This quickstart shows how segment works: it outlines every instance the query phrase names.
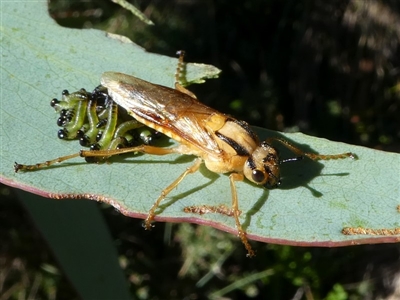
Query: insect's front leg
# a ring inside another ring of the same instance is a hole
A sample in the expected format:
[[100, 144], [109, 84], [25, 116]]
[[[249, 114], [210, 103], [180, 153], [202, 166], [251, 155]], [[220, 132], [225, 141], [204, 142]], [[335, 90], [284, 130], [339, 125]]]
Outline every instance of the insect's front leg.
[[248, 241], [246, 234], [246, 233], [243, 229], [239, 219], [240, 213], [241, 213], [239, 209], [238, 202], [237, 192], [236, 188], [235, 181], [243, 181], [244, 177], [243, 174], [235, 173], [233, 173], [229, 176], [232, 195], [232, 210], [234, 214], [233, 214], [238, 232], [239, 237], [244, 245], [246, 249], [248, 252], [247, 257], [251, 257], [255, 256], [255, 253]]
[[238, 231], [238, 235], [245, 247], [248, 252], [247, 256], [251, 257], [255, 256], [255, 253], [248, 241], [246, 234], [241, 225], [239, 218], [241, 211], [239, 210], [237, 192], [236, 188], [235, 181], [243, 181], [244, 178], [242, 174], [232, 173], [229, 177], [230, 181], [232, 196], [232, 204], [230, 208], [224, 205], [213, 206], [211, 205], [189, 206], [184, 208], [184, 212], [189, 213], [194, 213], [202, 215], [208, 213], [217, 213], [231, 217], [234, 217], [236, 226]]

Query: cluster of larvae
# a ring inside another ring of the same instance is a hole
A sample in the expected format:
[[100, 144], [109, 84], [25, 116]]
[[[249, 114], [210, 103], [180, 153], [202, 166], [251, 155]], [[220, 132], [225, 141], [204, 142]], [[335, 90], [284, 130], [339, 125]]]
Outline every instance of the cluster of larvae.
[[[142, 144], [150, 145], [160, 137], [160, 133], [140, 123], [127, 114], [126, 110], [116, 104], [108, 94], [107, 89], [100, 85], [92, 92], [88, 92], [83, 88], [76, 92], [70, 93], [66, 90], [63, 90], [61, 100], [53, 99], [50, 104], [59, 114], [57, 125], [63, 128], [58, 131], [58, 138], [67, 140], [78, 139], [81, 146], [88, 147], [92, 150], [111, 150], [128, 147], [133, 147]], [[97, 162], [106, 158], [90, 157], [85, 157], [86, 161], [91, 162]]]

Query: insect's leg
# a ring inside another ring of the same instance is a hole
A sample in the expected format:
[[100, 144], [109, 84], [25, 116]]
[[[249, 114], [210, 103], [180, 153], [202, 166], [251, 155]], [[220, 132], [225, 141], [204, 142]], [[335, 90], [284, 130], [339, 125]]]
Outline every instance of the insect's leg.
[[179, 153], [179, 150], [176, 148], [164, 148], [146, 145], [141, 145], [137, 146], [118, 149], [98, 150], [94, 151], [90, 150], [82, 150], [79, 152], [81, 157], [110, 157], [116, 155], [129, 153], [134, 152], [139, 152], [148, 154], [159, 155], [164, 155], [174, 153]]
[[270, 144], [275, 141], [280, 143], [287, 148], [297, 155], [297, 157], [281, 161], [283, 162], [296, 161], [301, 160], [304, 156], [309, 158], [313, 160], [320, 160], [341, 159], [348, 158], [357, 159], [357, 155], [350, 152], [346, 153], [327, 155], [305, 152], [287, 141], [283, 139], [272, 137], [274, 138], [269, 138], [265, 141]]
[[400, 233], [400, 227], [394, 228], [383, 228], [377, 229], [358, 227], [344, 227], [342, 230], [342, 234], [347, 235], [373, 235], [390, 236], [399, 235]]
[[[207, 205], [189, 206], [185, 207], [184, 210], [185, 213], [193, 213], [202, 215], [208, 213], [217, 213], [231, 217], [234, 216], [234, 210], [232, 207], [228, 207], [222, 204], [215, 206], [211, 205]], [[241, 211], [239, 211], [240, 215]]]
[[247, 256], [250, 257], [256, 256], [250, 245], [246, 236], [246, 232], [243, 229], [239, 220], [240, 211], [238, 205], [238, 201], [237, 192], [236, 188], [235, 181], [243, 181], [244, 177], [243, 178], [243, 174], [233, 173], [229, 176], [232, 195], [232, 210], [234, 214], [233, 214], [238, 232], [239, 237], [244, 245], [246, 249], [248, 252]]
[[178, 153], [176, 148], [162, 148], [145, 145], [139, 145], [141, 146], [126, 148], [119, 149], [97, 150], [81, 150], [80, 152], [65, 156], [60, 157], [55, 159], [32, 165], [25, 165], [19, 164], [15, 161], [14, 168], [15, 172], [21, 171], [31, 171], [42, 168], [51, 166], [56, 163], [60, 163], [67, 160], [78, 157], [105, 157], [105, 158], [120, 154], [128, 153], [133, 152], [139, 152], [157, 155], [162, 155], [174, 153]]
[[186, 176], [187, 175], [196, 172], [199, 168], [202, 162], [202, 158], [197, 158], [192, 166], [188, 167], [181, 175], [166, 188], [162, 191], [160, 196], [159, 197], [152, 206], [148, 213], [148, 215], [144, 222], [144, 228], [148, 230], [152, 227], [151, 223], [154, 219], [155, 215], [155, 212], [158, 207], [160, 203]]
[[182, 50], [177, 52], [178, 56], [179, 54], [179, 59], [175, 75], [175, 89], [190, 96], [195, 99], [197, 99], [197, 97], [193, 93], [182, 86], [180, 82], [183, 77], [184, 69], [184, 63], [183, 58], [184, 60], [185, 51]]
[[16, 161], [14, 164], [14, 171], [17, 172], [21, 170], [22, 171], [32, 171], [38, 169], [47, 167], [53, 165], [53, 164], [62, 162], [80, 156], [80, 152], [61, 157], [59, 157], [55, 159], [32, 165], [28, 165], [18, 164]]

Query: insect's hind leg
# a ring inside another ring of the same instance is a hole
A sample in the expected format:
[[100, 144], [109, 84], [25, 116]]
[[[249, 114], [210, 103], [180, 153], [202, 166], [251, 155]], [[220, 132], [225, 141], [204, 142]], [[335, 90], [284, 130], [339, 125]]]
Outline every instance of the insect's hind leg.
[[18, 171], [32, 171], [43, 168], [48, 167], [56, 163], [60, 163], [67, 160], [80, 156], [80, 152], [61, 157], [59, 157], [55, 159], [32, 165], [26, 165], [20, 164], [16, 162], [14, 164], [14, 170], [17, 174]]
[[97, 151], [89, 150], [82, 150], [79, 152], [81, 157], [110, 157], [116, 155], [130, 153], [134, 152], [138, 152], [155, 155], [164, 155], [174, 153], [179, 153], [178, 149], [174, 147], [172, 148], [164, 148], [146, 145], [139, 145], [139, 146], [123, 148], [119, 149], [107, 150], [95, 150]]
[[144, 222], [144, 226], [146, 230], [147, 230], [151, 229], [152, 225], [151, 224], [154, 219], [155, 215], [155, 212], [162, 200], [176, 187], [177, 187], [180, 182], [189, 174], [196, 172], [199, 168], [202, 162], [202, 158], [197, 158], [192, 166], [188, 167], [181, 175], [166, 188], [162, 191], [160, 196], [159, 197], [152, 206], [148, 213], [148, 215], [145, 220]]
[[139, 152], [144, 153], [156, 155], [163, 155], [180, 152], [175, 148], [163, 148], [146, 145], [142, 145], [134, 147], [117, 149], [99, 150], [81, 150], [80, 152], [65, 156], [59, 157], [55, 159], [32, 165], [27, 165], [19, 164], [15, 161], [14, 168], [15, 172], [22, 171], [32, 171], [50, 166], [57, 163], [60, 163], [67, 160], [78, 157], [92, 158], [97, 157], [107, 158], [115, 155], [135, 152]]
[[300, 160], [304, 157], [307, 157], [313, 160], [320, 160], [341, 159], [348, 158], [357, 159], [357, 155], [351, 152], [338, 154], [328, 155], [313, 153], [309, 152], [305, 152], [299, 148], [293, 145], [284, 139], [278, 138], [272, 137], [274, 138], [268, 138], [265, 142], [269, 143], [270, 144], [275, 141], [280, 143], [291, 151], [297, 155], [297, 157], [295, 158], [287, 159], [280, 162], [285, 162], [296, 161]]
[[190, 96], [195, 99], [197, 99], [197, 98], [194, 93], [193, 93], [185, 88], [181, 83], [182, 80], [184, 76], [183, 76], [185, 72], [184, 61], [184, 59], [185, 51], [181, 50], [177, 52], [177, 55], [179, 55], [178, 65], [177, 66], [175, 76], [175, 89], [181, 92]]

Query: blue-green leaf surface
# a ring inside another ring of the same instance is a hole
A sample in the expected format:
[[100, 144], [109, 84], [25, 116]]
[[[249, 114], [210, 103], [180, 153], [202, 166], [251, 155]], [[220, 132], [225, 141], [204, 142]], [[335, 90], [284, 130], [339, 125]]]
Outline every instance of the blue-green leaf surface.
[[[95, 30], [76, 30], [58, 27], [43, 11], [37, 9], [38, 2], [19, 2], [18, 5], [2, 4], [3, 23], [1, 29], [2, 72], [1, 127], [1, 179], [3, 183], [47, 197], [63, 196], [93, 199], [110, 203], [124, 214], [133, 217], [144, 218], [160, 192], [193, 163], [193, 157], [175, 155], [161, 156], [140, 155], [114, 159], [110, 163], [98, 165], [88, 164], [78, 158], [51, 168], [33, 172], [14, 174], [13, 162], [32, 164], [79, 151], [80, 147], [76, 141], [62, 141], [57, 139], [56, 115], [49, 105], [51, 98], [58, 97], [63, 89], [74, 91], [82, 87], [90, 90], [98, 85], [103, 71], [116, 71], [130, 74], [155, 83], [173, 86], [177, 59], [148, 53], [134, 44], [121, 39], [112, 38], [103, 32]], [[342, 227], [391, 228], [400, 227], [400, 215], [396, 209], [400, 202], [400, 155], [329, 141], [300, 134], [281, 134], [259, 129], [260, 137], [281, 136], [300, 145], [304, 149], [326, 154], [353, 152], [359, 156], [358, 160], [351, 159], [319, 162], [307, 160], [282, 166], [282, 186], [273, 190], [265, 190], [246, 181], [237, 184], [242, 223], [250, 238], [262, 241], [298, 245], [340, 246], [361, 243], [396, 242], [400, 236], [345, 236], [341, 233]], [[232, 218], [216, 214], [209, 214], [200, 216], [183, 213], [184, 206], [230, 204], [231, 198], [228, 176], [209, 172], [203, 165], [199, 172], [188, 176], [167, 198], [160, 207], [156, 221], [185, 221], [210, 225], [235, 234], [236, 229]], [[219, 71], [211, 66], [188, 64], [188, 82], [199, 81], [203, 78], [216, 76]], [[282, 150], [282, 156], [290, 158], [290, 153]]]

